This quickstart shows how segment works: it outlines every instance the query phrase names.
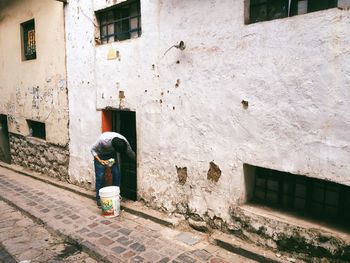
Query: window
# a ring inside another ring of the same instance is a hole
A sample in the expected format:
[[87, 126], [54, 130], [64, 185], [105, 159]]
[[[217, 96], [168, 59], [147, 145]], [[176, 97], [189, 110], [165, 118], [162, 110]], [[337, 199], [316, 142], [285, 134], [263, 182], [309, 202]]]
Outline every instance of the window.
[[37, 122], [38, 121], [27, 120], [28, 128], [29, 126], [30, 136], [46, 140], [46, 136], [45, 123]]
[[35, 24], [34, 20], [34, 19], [21, 24], [22, 40], [22, 60], [29, 60], [36, 59], [36, 51], [35, 30]]
[[337, 6], [337, 0], [250, 0], [249, 19], [249, 23], [253, 23], [287, 17], [326, 9], [332, 8]]
[[100, 25], [100, 35], [102, 44], [116, 41], [120, 41], [132, 38], [140, 37], [141, 33], [141, 24], [140, 1], [133, 1], [127, 1], [123, 3], [104, 10], [98, 12], [97, 15]]
[[350, 226], [350, 187], [332, 182], [288, 173], [260, 167], [250, 166], [254, 168], [252, 184], [253, 189], [251, 199], [254, 202], [269, 206], [301, 213], [307, 215], [313, 216], [327, 220], [340, 222]]

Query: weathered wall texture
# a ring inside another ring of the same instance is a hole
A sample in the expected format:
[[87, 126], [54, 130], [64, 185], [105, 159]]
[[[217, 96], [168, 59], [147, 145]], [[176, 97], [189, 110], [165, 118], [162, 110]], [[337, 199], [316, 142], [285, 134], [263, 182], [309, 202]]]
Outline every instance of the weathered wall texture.
[[[70, 175], [78, 180], [95, 180], [89, 148], [100, 132], [100, 113], [95, 110], [107, 107], [124, 107], [136, 111], [138, 148], [138, 192], [139, 198], [160, 209], [200, 215], [230, 221], [229, 208], [245, 201], [245, 192], [243, 170], [244, 163], [330, 180], [349, 185], [350, 157], [350, 114], [350, 63], [350, 11], [333, 9], [282, 19], [248, 25], [244, 25], [244, 1], [193, 1], [179, 0], [157, 1], [141, 1], [142, 23], [142, 37], [135, 39], [95, 46], [93, 35], [95, 31], [93, 11], [106, 7], [106, 1], [71, 1], [66, 8], [68, 70], [70, 91], [71, 144]], [[186, 49], [182, 51], [175, 48], [164, 54], [166, 50], [181, 40], [185, 41]], [[110, 48], [119, 51], [120, 59], [106, 60]], [[124, 91], [125, 97], [121, 102], [118, 97], [119, 91]], [[248, 107], [242, 107], [241, 100], [248, 100]]]
[[35, 138], [31, 137], [27, 137], [14, 134], [10, 137], [10, 142], [12, 159], [12, 163], [19, 165], [49, 176], [57, 178], [61, 180], [68, 180], [68, 169], [69, 155], [68, 146], [61, 146], [54, 144], [50, 144], [42, 140]]
[[[25, 145], [29, 135], [29, 129], [26, 120], [44, 122], [46, 126], [46, 141], [40, 142], [38, 146], [33, 142], [34, 149], [40, 145], [46, 145], [47, 151], [56, 146], [64, 149], [68, 144], [68, 101], [66, 79], [64, 22], [64, 11], [62, 2], [47, 0], [27, 0], [23, 1], [4, 1], [1, 6], [0, 15], [0, 57], [0, 113], [8, 115], [9, 131], [14, 137], [10, 141], [22, 140]], [[33, 60], [22, 61], [21, 50], [21, 29], [20, 24], [31, 19], [35, 19], [35, 33], [37, 58]], [[17, 151], [12, 151], [14, 163], [26, 162], [31, 163], [29, 156], [22, 159], [20, 155], [21, 149], [16, 147]], [[59, 176], [67, 177], [67, 173], [65, 172]], [[66, 150], [62, 150], [65, 155]]]
[[101, 130], [101, 113], [96, 110], [96, 98], [95, 63], [95, 23], [93, 15], [93, 8], [92, 1], [69, 1], [65, 8], [66, 40], [67, 64], [67, 82], [69, 87], [68, 92], [69, 96], [70, 124], [69, 128], [70, 132], [70, 142], [69, 146], [70, 156], [70, 166], [69, 168], [70, 180], [76, 184], [85, 185], [94, 181], [94, 175], [90, 147], [97, 137]]

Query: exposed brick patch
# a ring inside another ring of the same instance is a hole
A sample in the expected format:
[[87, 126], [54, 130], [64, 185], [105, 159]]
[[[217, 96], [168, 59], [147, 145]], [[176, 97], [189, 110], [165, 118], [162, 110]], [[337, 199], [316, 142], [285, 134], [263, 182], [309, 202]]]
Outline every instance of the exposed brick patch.
[[187, 179], [187, 167], [178, 167], [176, 166], [177, 173], [180, 185], [184, 185], [186, 183]]
[[218, 165], [216, 165], [212, 160], [210, 163], [210, 167], [207, 174], [207, 179], [215, 182], [218, 182], [219, 178], [220, 180], [221, 175], [221, 171]]

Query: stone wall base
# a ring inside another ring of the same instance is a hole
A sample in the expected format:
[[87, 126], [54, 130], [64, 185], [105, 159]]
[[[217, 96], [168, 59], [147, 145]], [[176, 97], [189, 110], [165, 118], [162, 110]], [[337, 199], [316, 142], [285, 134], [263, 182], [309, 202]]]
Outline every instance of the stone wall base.
[[31, 137], [27, 137], [20, 135], [10, 133], [9, 138], [11, 151], [11, 155], [12, 163], [20, 166], [28, 168], [32, 170], [46, 175], [52, 177], [65, 181], [69, 178], [68, 174], [69, 158], [69, 153], [68, 146], [61, 146], [49, 143], [44, 140]]
[[259, 247], [264, 247], [278, 254], [283, 253], [302, 261], [311, 262], [350, 262], [350, 233], [348, 228], [344, 233], [343, 229], [328, 226], [321, 222], [304, 218], [263, 207], [255, 205], [250, 205], [232, 206], [229, 211], [231, 220], [227, 222], [220, 218], [215, 216], [212, 218], [207, 215], [199, 215], [189, 209], [188, 205], [179, 203], [174, 214], [183, 215], [191, 227], [202, 232], [211, 232], [216, 229]]
[[346, 262], [350, 262], [350, 235], [341, 231], [336, 231], [330, 228], [322, 226], [318, 223], [293, 216], [289, 216], [252, 206], [243, 206], [241, 207], [232, 207], [230, 213], [234, 223], [230, 225], [230, 232], [240, 237], [245, 240], [260, 246], [267, 247], [273, 250], [291, 253], [295, 258], [312, 262], [330, 262], [328, 261]]

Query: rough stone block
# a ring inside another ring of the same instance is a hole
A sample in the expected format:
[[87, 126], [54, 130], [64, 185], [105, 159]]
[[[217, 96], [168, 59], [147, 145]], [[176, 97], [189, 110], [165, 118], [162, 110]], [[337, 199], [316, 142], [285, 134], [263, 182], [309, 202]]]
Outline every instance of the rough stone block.
[[187, 232], [183, 232], [175, 236], [176, 239], [188, 245], [193, 245], [199, 242], [200, 240], [200, 238], [199, 237]]

